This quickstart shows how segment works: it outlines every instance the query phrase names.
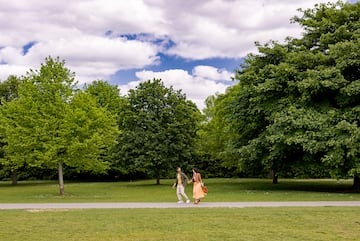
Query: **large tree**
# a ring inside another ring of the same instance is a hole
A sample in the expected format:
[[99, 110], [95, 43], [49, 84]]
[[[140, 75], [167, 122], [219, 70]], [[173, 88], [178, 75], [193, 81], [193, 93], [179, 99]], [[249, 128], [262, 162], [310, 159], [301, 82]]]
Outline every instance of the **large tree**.
[[209, 176], [220, 177], [231, 176], [237, 173], [236, 168], [229, 164], [230, 160], [227, 158], [231, 156], [226, 154], [226, 144], [227, 142], [233, 134], [233, 133], [230, 129], [224, 114], [223, 113], [227, 107], [224, 97], [228, 96], [223, 94], [216, 94], [207, 98], [205, 102], [207, 107], [203, 111], [204, 119], [197, 134], [197, 157], [200, 161], [200, 168], [206, 172], [203, 172]]
[[115, 144], [118, 131], [116, 120], [113, 115], [104, 108], [99, 107], [95, 98], [88, 94], [75, 89], [74, 74], [67, 69], [64, 62], [57, 59], [47, 58], [44, 65], [42, 64], [40, 70], [32, 70], [24, 77], [24, 81], [19, 90], [19, 97], [11, 102], [5, 103], [1, 109], [0, 121], [7, 145], [5, 149], [7, 156], [6, 160], [9, 165], [16, 167], [25, 163], [30, 166], [41, 167], [58, 170], [58, 174], [60, 194], [64, 195], [63, 171], [65, 166], [80, 171], [105, 172], [110, 164], [103, 160], [102, 156], [110, 146]]
[[90, 94], [96, 98], [99, 105], [101, 107], [107, 108], [110, 112], [118, 116], [125, 102], [125, 98], [124, 97], [120, 95], [120, 91], [118, 87], [116, 86], [111, 85], [105, 81], [97, 80], [98, 81], [94, 81], [90, 84], [85, 84], [84, 89], [84, 91]]
[[[18, 96], [18, 92], [19, 86], [22, 82], [21, 78], [16, 77], [18, 76], [10, 75], [5, 81], [1, 82], [0, 83], [0, 109], [4, 102], [9, 102], [17, 98]], [[1, 127], [0, 129], [0, 160], [4, 159], [5, 157], [5, 153], [4, 148], [3, 148], [6, 144], [4, 140], [4, 133], [1, 133]], [[17, 182], [17, 168], [9, 167], [10, 166], [5, 166], [3, 167], [11, 170], [12, 174], [12, 182], [14, 186]]]
[[134, 89], [129, 92], [126, 104], [121, 115], [120, 129], [123, 130], [119, 138], [118, 153], [119, 165], [123, 166], [125, 171], [132, 172], [143, 172], [156, 179], [158, 185], [162, 176], [166, 175], [177, 166], [186, 166], [192, 159], [194, 152], [194, 141], [199, 122], [201, 115], [195, 104], [188, 100], [186, 100], [186, 96], [179, 91], [165, 87], [161, 80], [154, 79], [141, 83]]
[[360, 80], [360, 3], [352, 4], [338, 2], [316, 5], [313, 9], [301, 10], [302, 16], [293, 18], [294, 22], [299, 23], [305, 31], [300, 39], [288, 38], [284, 44], [270, 42], [264, 45], [257, 44], [259, 53], [249, 55], [241, 69], [235, 74], [239, 83], [228, 91], [224, 99], [230, 100], [225, 116], [230, 122], [230, 127], [235, 134], [227, 143], [228, 154], [236, 157], [239, 169], [252, 167], [258, 170], [271, 170], [276, 183], [276, 173], [306, 173], [336, 177], [354, 176], [356, 181], [360, 173], [360, 132], [359, 128]]
[[[126, 102], [125, 97], [121, 96], [118, 86], [111, 85], [107, 82], [98, 80], [84, 86], [84, 91], [95, 97], [97, 101], [99, 106], [105, 108], [112, 113], [116, 118], [119, 125], [121, 119], [120, 116], [122, 114], [122, 110]], [[116, 148], [112, 148], [109, 152], [105, 159], [112, 163], [111, 164], [110, 169], [107, 174], [107, 175], [115, 177], [121, 176], [123, 168], [117, 164], [118, 161]]]

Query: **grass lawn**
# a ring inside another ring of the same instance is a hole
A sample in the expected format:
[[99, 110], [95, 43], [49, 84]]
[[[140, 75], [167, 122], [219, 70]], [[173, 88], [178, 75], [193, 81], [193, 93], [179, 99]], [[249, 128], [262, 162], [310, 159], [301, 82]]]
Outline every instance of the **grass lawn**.
[[0, 240], [25, 241], [64, 241], [109, 241], [152, 240], [156, 241], [167, 240], [187, 241], [196, 240], [257, 240], [261, 241], [292, 240], [320, 241], [337, 240], [358, 240], [360, 236], [360, 209], [355, 207], [301, 207], [285, 208], [224, 208], [202, 209], [126, 209], [58, 210], [34, 210], [30, 211], [22, 210], [6, 210], [0, 211]]
[[[58, 186], [56, 182], [50, 181], [37, 181], [19, 182], [18, 186], [13, 186], [8, 182], [0, 182], [0, 203], [19, 203], [66, 202], [176, 202], [175, 190], [170, 187], [174, 180], [161, 180], [162, 185], [154, 185], [155, 180], [143, 180], [145, 181], [123, 182], [85, 182], [81, 183], [67, 182], [65, 185], [65, 196], [61, 198], [58, 194]], [[237, 179], [206, 179], [205, 182], [209, 189], [209, 194], [204, 200], [205, 202], [240, 201], [351, 201], [360, 200], [360, 193], [355, 193], [350, 190], [352, 184], [351, 180], [315, 180], [279, 179], [280, 183], [275, 185], [268, 179]], [[192, 185], [188, 185], [186, 189], [187, 196], [192, 197]]]
[[[29, 241], [35, 240], [39, 241], [58, 240], [77, 241], [154, 240], [158, 241], [167, 240], [272, 240], [357, 240], [360, 234], [360, 209], [356, 207], [281, 207], [277, 208], [240, 208], [142, 209], [113, 209], [39, 210], [0, 210], [0, 241]], [[101, 182], [65, 183], [65, 197], [59, 197], [57, 182], [42, 181], [20, 182], [18, 186], [13, 186], [8, 182], [0, 182], [0, 203], [16, 203], [29, 202], [33, 203], [56, 202], [176, 202], [175, 190], [170, 188], [173, 180], [162, 180], [162, 185], [154, 185], [154, 180], [130, 182]], [[205, 182], [210, 191], [204, 202], [221, 201], [347, 201], [360, 200], [360, 194], [351, 191], [351, 180], [287, 180], [281, 179], [279, 184], [275, 185], [271, 184], [270, 180], [258, 179], [209, 179]], [[191, 185], [185, 190], [191, 197]]]

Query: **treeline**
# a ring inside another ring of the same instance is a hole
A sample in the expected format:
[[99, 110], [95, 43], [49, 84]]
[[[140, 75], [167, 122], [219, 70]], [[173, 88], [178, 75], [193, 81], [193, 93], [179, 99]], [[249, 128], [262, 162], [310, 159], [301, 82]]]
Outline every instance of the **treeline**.
[[228, 89], [226, 93], [208, 98], [206, 114], [209, 121], [202, 130], [203, 152], [220, 161], [226, 167], [236, 168], [247, 175], [260, 175], [270, 173], [275, 184], [278, 177], [311, 177], [354, 178], [354, 186], [359, 189], [360, 159], [360, 25], [360, 3], [352, 4], [339, 2], [335, 4], [321, 4], [312, 9], [301, 11], [302, 17], [294, 17], [292, 21], [301, 25], [304, 30], [301, 38], [287, 38], [284, 44], [271, 42], [261, 45], [257, 43], [259, 53], [247, 56], [241, 70], [236, 71], [237, 84]]
[[39, 70], [31, 71], [24, 77], [11, 76], [0, 84], [0, 157], [1, 163], [0, 178], [13, 177], [14, 182], [19, 178], [59, 178], [60, 192], [63, 188], [63, 176], [69, 179], [81, 179], [96, 178], [101, 180], [155, 178], [159, 184], [161, 178], [172, 177], [176, 166], [182, 166], [185, 171], [196, 165], [209, 177], [272, 177], [275, 184], [278, 177], [311, 177], [354, 178], [354, 185], [359, 188], [360, 160], [360, 3], [352, 4], [339, 2], [317, 5], [312, 9], [300, 10], [301, 15], [291, 19], [305, 29], [301, 38], [288, 38], [282, 43], [271, 41], [263, 45], [257, 43], [258, 53], [248, 55], [243, 65], [236, 71], [235, 84], [224, 93], [209, 97], [206, 101], [206, 109], [201, 113], [193, 103], [179, 90], [165, 87], [162, 81], [155, 79], [141, 83], [126, 96], [121, 96], [117, 87], [98, 80], [78, 90], [73, 74], [60, 59], [47, 58]]

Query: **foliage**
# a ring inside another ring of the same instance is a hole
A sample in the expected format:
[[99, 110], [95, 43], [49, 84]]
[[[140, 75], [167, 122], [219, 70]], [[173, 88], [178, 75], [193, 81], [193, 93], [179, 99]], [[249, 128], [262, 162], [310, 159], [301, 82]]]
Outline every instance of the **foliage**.
[[206, 100], [206, 107], [204, 110], [204, 114], [205, 120], [201, 124], [200, 128], [197, 134], [196, 145], [197, 143], [197, 155], [200, 160], [199, 169], [205, 171], [201, 173], [209, 177], [220, 177], [233, 176], [237, 174], [235, 168], [226, 168], [227, 165], [223, 165], [226, 158], [224, 149], [226, 148], [226, 142], [230, 137], [233, 134], [223, 114], [225, 108], [227, 108], [225, 102], [223, 94], [218, 94], [214, 96], [209, 96]]
[[314, 9], [301, 10], [302, 16], [293, 18], [294, 22], [299, 23], [305, 30], [302, 39], [288, 38], [284, 45], [271, 41], [263, 46], [257, 43], [259, 54], [249, 54], [241, 70], [237, 71], [235, 79], [239, 81], [237, 85], [229, 89], [220, 102], [225, 103], [224, 118], [234, 134], [227, 138], [224, 150], [228, 158], [224, 158], [226, 166], [235, 166], [248, 173], [260, 173], [271, 170], [275, 179], [278, 174], [285, 176], [290, 174], [297, 175], [310, 174], [316, 176], [330, 175], [335, 178], [360, 175], [359, 129], [360, 77], [360, 27], [360, 3], [349, 4], [340, 3], [316, 5]]
[[5, 103], [1, 109], [1, 114], [0, 122], [5, 134], [6, 145], [5, 149], [7, 158], [3, 159], [3, 163], [15, 170], [25, 165], [36, 168], [58, 169], [60, 190], [60, 194], [63, 194], [63, 165], [78, 171], [105, 172], [109, 164], [103, 160], [102, 156], [108, 151], [109, 146], [114, 145], [116, 136], [118, 132], [115, 118], [104, 108], [98, 107], [96, 100], [89, 94], [75, 90], [74, 74], [69, 71], [59, 59], [46, 58], [45, 64], [42, 64], [40, 70], [30, 70], [19, 89], [19, 97], [13, 101]]
[[22, 81], [19, 77], [11, 75], [4, 81], [0, 82], [0, 107], [3, 103], [4, 102], [8, 102], [18, 97], [18, 90], [19, 86], [22, 82]]
[[131, 172], [129, 173], [142, 172], [146, 173], [151, 177], [156, 177], [158, 184], [160, 178], [168, 175], [170, 170], [172, 173], [177, 166], [186, 167], [191, 161], [194, 154], [194, 140], [201, 115], [194, 103], [186, 100], [186, 96], [179, 91], [174, 90], [172, 87], [166, 88], [161, 80], [154, 79], [141, 83], [135, 89], [130, 90], [128, 98], [120, 117], [120, 128], [122, 131], [119, 138], [118, 152], [117, 157], [119, 161], [119, 165], [124, 168], [124, 172]]
[[[3, 104], [3, 103], [8, 102], [18, 97], [18, 88], [22, 81], [21, 79], [15, 76], [9, 76], [7, 80], [0, 82], [0, 109]], [[2, 128], [0, 128], [0, 158], [4, 158], [4, 153], [5, 155], [3, 148], [6, 144], [4, 141], [4, 133], [1, 133]]]
[[[105, 81], [99, 81], [94, 81], [90, 84], [85, 84], [84, 91], [95, 97], [97, 101], [99, 106], [105, 108], [113, 114], [116, 117], [118, 125], [120, 125], [120, 115], [122, 114], [122, 110], [126, 102], [126, 97], [120, 95], [120, 91], [117, 86], [113, 86]], [[107, 179], [122, 178], [126, 178], [126, 175], [124, 175], [121, 168], [117, 164], [118, 160], [116, 152], [116, 148], [111, 148], [105, 159], [111, 163], [108, 172], [106, 175], [99, 176], [98, 174], [95, 174], [96, 178]], [[88, 178], [94, 178], [94, 174], [83, 174]], [[81, 178], [81, 174], [76, 176]]]
[[125, 98], [120, 95], [120, 91], [117, 86], [112, 86], [108, 83], [107, 82], [98, 80], [99, 81], [94, 81], [90, 84], [85, 84], [84, 89], [84, 91], [90, 94], [95, 97], [100, 107], [106, 108], [112, 113], [116, 115], [118, 115], [121, 111], [122, 106], [124, 105], [125, 99]]

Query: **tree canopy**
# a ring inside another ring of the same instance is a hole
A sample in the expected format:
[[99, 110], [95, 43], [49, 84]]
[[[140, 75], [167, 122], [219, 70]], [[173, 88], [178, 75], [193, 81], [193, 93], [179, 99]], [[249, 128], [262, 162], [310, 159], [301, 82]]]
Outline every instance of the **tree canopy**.
[[194, 141], [201, 115], [195, 104], [190, 101], [186, 100], [186, 96], [179, 91], [175, 91], [172, 87], [166, 88], [161, 80], [155, 79], [140, 83], [135, 89], [130, 90], [128, 98], [121, 115], [120, 128], [122, 131], [119, 138], [118, 151], [117, 157], [120, 165], [124, 167], [124, 171], [131, 172], [142, 172], [157, 179], [157, 183], [160, 183], [160, 178], [176, 168], [176, 166], [186, 166], [191, 160], [194, 154]]
[[[5, 81], [1, 82], [0, 83], [0, 108], [5, 102], [9, 102], [17, 98], [18, 96], [18, 92], [19, 86], [22, 82], [22, 80], [21, 79], [13, 75], [8, 77]], [[4, 147], [6, 144], [4, 137], [5, 134], [2, 132], [0, 127], [0, 159], [4, 158], [5, 154]], [[13, 172], [13, 183], [16, 184], [16, 172]], [[6, 170], [6, 167], [2, 168]]]
[[84, 89], [84, 91], [95, 97], [100, 107], [106, 108], [112, 113], [116, 115], [119, 115], [123, 106], [126, 98], [120, 95], [120, 91], [117, 86], [112, 86], [108, 83], [104, 81], [96, 80], [98, 81], [94, 81], [90, 84], [85, 84]]
[[75, 89], [74, 74], [67, 69], [64, 62], [57, 59], [47, 58], [44, 65], [42, 64], [40, 70], [30, 70], [20, 86], [19, 91], [19, 97], [9, 102], [5, 102], [1, 109], [0, 122], [6, 145], [4, 146], [5, 156], [2, 160], [3, 164], [15, 169], [25, 164], [33, 167], [54, 169], [58, 170], [60, 194], [64, 195], [63, 170], [64, 165], [79, 171], [104, 172], [110, 164], [100, 157], [108, 150], [109, 146], [114, 145], [118, 131], [115, 117], [105, 109], [98, 106], [96, 99], [89, 94]]
[[236, 72], [235, 78], [239, 82], [216, 100], [216, 105], [223, 106], [221, 114], [225, 124], [233, 134], [228, 136], [223, 150], [228, 158], [223, 158], [226, 166], [235, 166], [248, 173], [261, 173], [272, 171], [275, 182], [277, 174], [286, 175], [329, 175], [336, 178], [350, 176], [357, 177], [360, 172], [359, 142], [360, 134], [359, 124], [360, 82], [360, 3], [348, 4], [339, 2], [316, 5], [313, 9], [301, 10], [302, 15], [292, 18], [293, 22], [301, 25], [304, 30], [302, 38], [287, 38], [284, 44], [271, 41], [263, 45], [257, 43], [258, 53], [248, 55], [241, 69]]

